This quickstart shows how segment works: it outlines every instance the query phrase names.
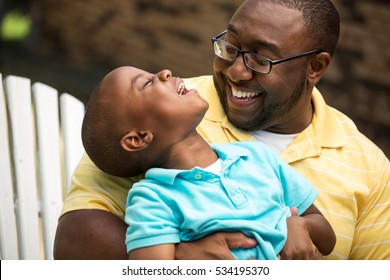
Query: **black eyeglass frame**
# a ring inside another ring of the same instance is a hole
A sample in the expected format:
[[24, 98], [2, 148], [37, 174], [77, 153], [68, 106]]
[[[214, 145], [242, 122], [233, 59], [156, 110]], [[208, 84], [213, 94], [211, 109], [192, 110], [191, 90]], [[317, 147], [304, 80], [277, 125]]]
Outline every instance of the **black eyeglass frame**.
[[[215, 55], [226, 61], [232, 62], [233, 63], [237, 58], [239, 54], [242, 54], [244, 63], [246, 67], [258, 73], [264, 74], [268, 74], [272, 71], [272, 66], [278, 64], [285, 62], [305, 56], [316, 53], [317, 54], [323, 51], [321, 50], [315, 50], [309, 51], [296, 55], [285, 58], [274, 60], [268, 58], [262, 55], [247, 51], [243, 51], [238, 48], [235, 46], [223, 40], [219, 39], [222, 36], [227, 33], [227, 30], [225, 30], [214, 37], [210, 39], [212, 40], [213, 48], [216, 41], [222, 42], [227, 44], [233, 48], [238, 52], [233, 60], [228, 60], [225, 58], [221, 57], [214, 52]], [[269, 62], [269, 68], [268, 72], [262, 72], [258, 70], [254, 69], [248, 65], [244, 55], [247, 53], [263, 58]]]

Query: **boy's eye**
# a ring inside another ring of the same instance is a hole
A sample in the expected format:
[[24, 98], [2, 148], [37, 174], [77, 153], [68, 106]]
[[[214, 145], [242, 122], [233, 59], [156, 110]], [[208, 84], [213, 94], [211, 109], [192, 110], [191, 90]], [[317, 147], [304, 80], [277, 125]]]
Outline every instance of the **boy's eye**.
[[151, 80], [147, 80], [145, 84], [144, 83], [144, 88], [148, 86], [150, 83], [151, 85]]

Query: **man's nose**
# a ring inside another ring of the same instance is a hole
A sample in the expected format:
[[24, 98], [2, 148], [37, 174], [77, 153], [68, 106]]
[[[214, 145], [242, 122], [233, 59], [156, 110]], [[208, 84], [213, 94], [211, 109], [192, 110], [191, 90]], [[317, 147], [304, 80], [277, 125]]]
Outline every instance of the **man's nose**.
[[243, 80], [248, 80], [252, 79], [254, 74], [252, 70], [247, 67], [244, 61], [244, 58], [242, 54], [238, 54], [238, 55], [236, 59], [227, 69], [227, 73], [230, 79], [234, 82], [239, 82]]

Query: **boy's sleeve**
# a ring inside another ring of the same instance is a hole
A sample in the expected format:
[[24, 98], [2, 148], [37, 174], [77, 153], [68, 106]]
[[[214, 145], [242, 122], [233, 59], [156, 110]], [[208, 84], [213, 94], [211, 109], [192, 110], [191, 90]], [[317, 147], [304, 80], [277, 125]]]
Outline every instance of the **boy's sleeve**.
[[138, 248], [162, 244], [174, 244], [180, 242], [179, 226], [175, 216], [172, 210], [156, 191], [151, 188], [136, 184], [130, 192], [128, 197], [125, 218], [126, 223], [129, 225], [126, 234], [126, 244], [128, 252]]
[[278, 175], [284, 192], [284, 197], [286, 205], [290, 207], [298, 207], [298, 215], [303, 214], [314, 202], [317, 196], [317, 192], [313, 185], [298, 172], [293, 168], [286, 163], [280, 158], [277, 158], [278, 171]]

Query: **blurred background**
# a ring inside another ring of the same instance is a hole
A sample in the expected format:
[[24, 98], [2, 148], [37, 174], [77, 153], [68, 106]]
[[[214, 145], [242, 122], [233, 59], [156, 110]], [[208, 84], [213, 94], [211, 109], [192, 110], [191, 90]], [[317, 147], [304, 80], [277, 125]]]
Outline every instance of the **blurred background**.
[[[67, 0], [0, 0], [0, 72], [4, 77], [8, 75], [18, 75], [30, 78], [32, 82], [40, 81], [56, 88], [61, 92], [67, 92], [86, 102], [93, 87], [107, 72], [120, 65], [132, 65], [154, 72], [169, 67], [176, 76], [187, 77], [212, 73], [212, 52], [210, 38], [225, 29], [230, 17], [243, 0], [209, 0], [205, 1], [191, 0], [112, 0], [108, 1], [94, 0], [71, 1]], [[390, 157], [390, 151], [390, 2], [386, 0], [333, 0], [341, 15], [341, 34], [338, 49], [327, 73], [318, 86], [329, 104], [350, 116], [356, 123], [359, 129], [378, 145]]]

